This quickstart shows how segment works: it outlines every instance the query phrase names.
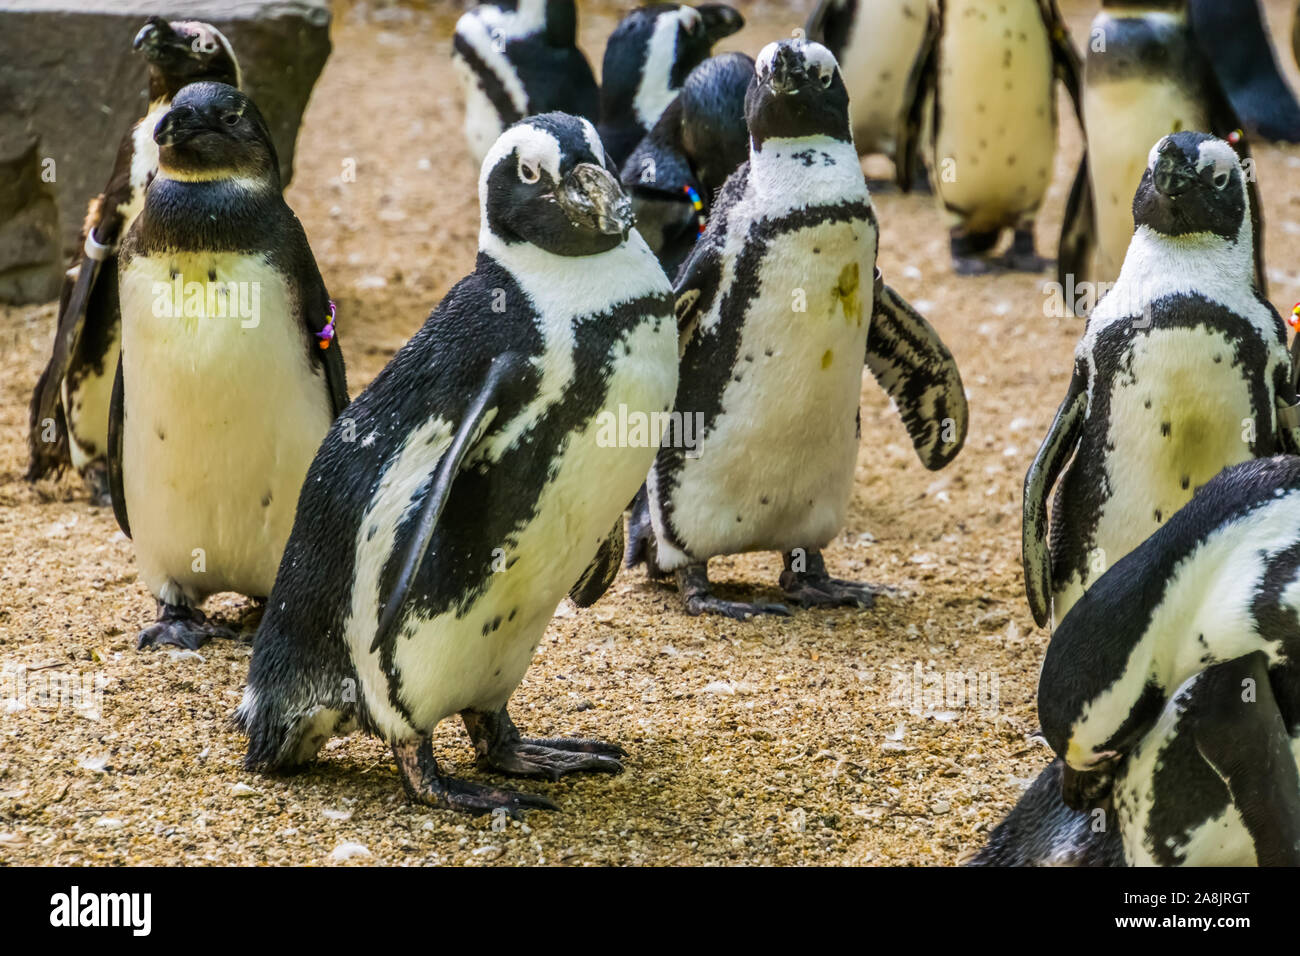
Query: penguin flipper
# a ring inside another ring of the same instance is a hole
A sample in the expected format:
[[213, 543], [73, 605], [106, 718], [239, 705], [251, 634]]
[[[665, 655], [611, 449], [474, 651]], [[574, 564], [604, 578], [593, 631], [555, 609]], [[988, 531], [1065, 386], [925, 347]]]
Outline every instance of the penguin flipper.
[[875, 272], [874, 306], [864, 362], [881, 386], [894, 401], [920, 460], [929, 470], [937, 470], [948, 464], [962, 448], [968, 430], [968, 409], [961, 377], [952, 354], [933, 327], [899, 295], [884, 283], [878, 268]]
[[124, 477], [122, 455], [124, 412], [124, 382], [122, 357], [120, 350], [110, 402], [108, 432], [108, 476], [110, 493], [114, 514], [120, 528], [127, 538], [131, 538], [131, 534], [124, 492]]
[[452, 487], [457, 473], [476, 440], [487, 416], [498, 406], [503, 390], [523, 372], [524, 360], [518, 353], [509, 352], [495, 357], [488, 369], [478, 393], [471, 400], [451, 442], [442, 458], [421, 506], [416, 528], [401, 557], [395, 584], [384, 602], [375, 635], [370, 648], [372, 653], [391, 640], [402, 611]]
[[[908, 79], [905, 92], [903, 118], [896, 138], [895, 173], [896, 183], [904, 193], [910, 192], [924, 124], [926, 102], [933, 91], [937, 80], [939, 43], [942, 31], [941, 13], [933, 10], [929, 14], [927, 30]], [[938, 122], [936, 105], [934, 123]]]
[[[1292, 742], [1272, 689], [1267, 658], [1262, 650], [1247, 656], [1206, 668], [1187, 696], [1183, 715], [1202, 757], [1222, 779], [1255, 847], [1259, 866], [1300, 866], [1300, 777], [1292, 751]], [[1253, 700], [1243, 690], [1250, 685], [1254, 690]]]
[[1095, 215], [1087, 152], [1085, 148], [1068, 197], [1058, 244], [1058, 279], [1066, 309], [1074, 313], [1074, 303], [1068, 290], [1076, 288], [1086, 280], [1096, 241]]
[[[33, 481], [59, 470], [69, 462], [66, 420], [62, 406], [62, 389], [71, 358], [76, 352], [85, 327], [89, 302], [102, 265], [102, 260], [85, 255], [79, 265], [75, 281], [66, 285], [50, 358], [34, 390], [29, 408], [29, 465], [26, 479]], [[55, 431], [53, 442], [42, 441], [47, 422], [54, 422]]]
[[1047, 533], [1050, 494], [1065, 465], [1075, 450], [1086, 414], [1088, 399], [1086, 379], [1076, 366], [1067, 393], [1026, 475], [1024, 484], [1022, 534], [1022, 558], [1027, 598], [1036, 623], [1045, 628], [1050, 621], [1051, 565]]
[[609, 534], [602, 542], [594, 558], [582, 575], [569, 591], [569, 596], [578, 607], [586, 608], [594, 604], [611, 586], [617, 575], [624, 551], [624, 532], [622, 515], [620, 515]]
[[1058, 8], [1057, 0], [1040, 0], [1040, 11], [1048, 33], [1057, 77], [1065, 86], [1071, 98], [1080, 129], [1084, 128], [1083, 121], [1081, 89], [1082, 62]]
[[321, 334], [334, 319], [331, 310], [332, 304], [301, 224], [290, 211], [294, 226], [286, 243], [288, 260], [293, 274], [304, 278], [299, 293], [300, 318], [307, 335], [309, 353], [324, 375], [333, 417], [337, 417], [349, 403], [346, 374], [340, 341], [336, 326], [331, 337], [322, 339]]

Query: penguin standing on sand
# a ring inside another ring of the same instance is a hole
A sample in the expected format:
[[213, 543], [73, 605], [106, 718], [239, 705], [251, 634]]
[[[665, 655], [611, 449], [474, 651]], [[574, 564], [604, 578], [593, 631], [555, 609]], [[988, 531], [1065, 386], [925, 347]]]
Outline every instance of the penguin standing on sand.
[[302, 505], [255, 643], [247, 689], [236, 719], [250, 739], [246, 764], [255, 769], [285, 768], [309, 761], [330, 735], [358, 724], [391, 743], [409, 798], [426, 804], [475, 812], [553, 807], [545, 798], [445, 777], [435, 762], [429, 736], [443, 718], [460, 714], [484, 766], [508, 774], [556, 777], [575, 771], [618, 772], [620, 748], [595, 741], [522, 739], [506, 709], [558, 604], [568, 593], [583, 607], [596, 601], [617, 573], [622, 543], [622, 513], [654, 459], [654, 443], [614, 440], [606, 421], [619, 413], [667, 414], [677, 382], [677, 335], [671, 287], [630, 218], [630, 205], [612, 174], [592, 124], [558, 112], [526, 119], [505, 132], [486, 157], [480, 176], [480, 250], [475, 271], [455, 286], [422, 327], [347, 410], [353, 433], [336, 426], [325, 439], [304, 485]]
[[169, 22], [153, 16], [134, 37], [133, 48], [143, 53], [149, 70], [149, 105], [146, 115], [132, 126], [123, 137], [114, 166], [104, 191], [90, 202], [80, 238], [82, 250], [76, 265], [69, 270], [63, 287], [53, 353], [34, 390], [30, 406], [28, 481], [36, 481], [73, 464], [89, 485], [96, 504], [110, 504], [107, 473], [108, 414], [120, 340], [120, 321], [117, 297], [117, 247], [143, 206], [145, 190], [157, 171], [159, 153], [151, 135], [179, 90], [189, 83], [205, 79], [240, 86], [240, 70], [227, 38], [211, 24], [194, 21]]
[[576, 45], [577, 17], [575, 0], [502, 0], [476, 6], [460, 17], [454, 31], [452, 60], [465, 94], [465, 134], [475, 162], [479, 164], [503, 130], [525, 116], [558, 110], [594, 120], [599, 116], [600, 98], [599, 89], [587, 58]]
[[229, 85], [205, 82], [189, 85], [179, 93], [153, 133], [159, 148], [159, 170], [119, 254], [119, 291], [123, 334], [109, 423], [109, 475], [115, 513], [124, 533], [133, 539], [139, 576], [158, 600], [158, 621], [139, 635], [139, 646], [171, 644], [192, 648], [225, 630], [207, 622], [197, 606], [210, 594], [228, 590], [260, 598], [270, 593], [304, 476], [323, 435], [348, 398], [331, 304], [301, 225], [282, 198], [276, 154], [260, 112], [246, 96]]
[[[931, 170], [935, 195], [952, 223], [950, 241], [954, 270], [961, 275], [983, 274], [999, 267], [1037, 273], [1048, 264], [1035, 253], [1033, 223], [1052, 179], [1057, 142], [1056, 80], [1060, 78], [1079, 110], [1079, 61], [1054, 0], [941, 0], [909, 97], [908, 137], [901, 150], [900, 174], [910, 173], [926, 96], [933, 92]], [[1004, 229], [1013, 229], [1012, 247], [999, 260], [989, 258]]]
[[[1092, 312], [1075, 353], [1074, 373], [1067, 394], [1024, 480], [1023, 559], [1028, 599], [1037, 624], [1059, 621], [1094, 579], [1168, 520], [1199, 487], [1228, 465], [1299, 448], [1292, 369], [1283, 323], [1254, 282], [1253, 225], [1245, 173], [1231, 145], [1203, 133], [1185, 132], [1162, 138], [1152, 148], [1132, 205], [1137, 226], [1116, 285]], [[1052, 513], [1050, 547], [1048, 540], [1048, 497], [1060, 477]]]
[[709, 56], [714, 43], [738, 31], [744, 24], [743, 16], [729, 5], [713, 3], [695, 7], [674, 3], [657, 3], [634, 9], [622, 19], [608, 41], [603, 57], [599, 132], [611, 163], [618, 169], [678, 94], [689, 73]]
[[[863, 360], [896, 403], [924, 465], [939, 469], [956, 455], [966, 435], [967, 411], [961, 380], [950, 353], [932, 328], [881, 280], [876, 268], [878, 225], [849, 128], [847, 92], [833, 55], [819, 44], [791, 39], [764, 47], [746, 100], [750, 158], [727, 182], [698, 244], [678, 275], [675, 291], [684, 347], [675, 411], [683, 417], [682, 433], [666, 438], [648, 478], [648, 513], [635, 514], [629, 556], [645, 558], [652, 574], [674, 572], [687, 611], [746, 618], [755, 613], [788, 613], [785, 606], [722, 601], [710, 594], [706, 562], [713, 556], [760, 550], [781, 550], [786, 564], [780, 583], [791, 600], [802, 605], [871, 605], [871, 587], [829, 577], [820, 552], [843, 527], [853, 488], [859, 441], [858, 417]], [[687, 448], [684, 422], [700, 420]]]
[[704, 229], [713, 201], [729, 176], [748, 158], [748, 133], [745, 122], [744, 100], [755, 71], [753, 59], [742, 53], [727, 53], [709, 58], [691, 72], [680, 93], [623, 165], [621, 179], [633, 203], [638, 228], [670, 277], [674, 276]]
[[[849, 95], [852, 132], [860, 154], [884, 154], [897, 164], [900, 129], [908, 122], [908, 83], [927, 38], [932, 10], [932, 0], [821, 0], [806, 24], [807, 39], [824, 44], [839, 61]], [[917, 163], [911, 178], [925, 180], [924, 166]]]
[[1203, 487], [1170, 521], [1101, 577], [1065, 617], [1048, 648], [1038, 688], [1040, 722], [1046, 742], [1062, 757], [1038, 779], [973, 862], [980, 865], [1110, 864], [1159, 865], [1299, 865], [1300, 853], [1300, 608], [1294, 586], [1300, 571], [1300, 457], [1278, 457], [1234, 465]]
[[[1096, 286], [1114, 281], [1119, 274], [1134, 227], [1131, 197], [1145, 171], [1150, 144], [1166, 134], [1200, 129], [1231, 142], [1243, 162], [1250, 157], [1246, 142], [1237, 134], [1239, 120], [1216, 82], [1211, 62], [1200, 50], [1187, 19], [1186, 0], [1106, 0], [1093, 22], [1084, 72], [1083, 125], [1088, 146], [1078, 168], [1064, 214], [1058, 254], [1058, 276], [1069, 307], [1084, 316], [1099, 297]], [[1246, 179], [1256, 222], [1253, 235], [1259, 286], [1263, 290], [1262, 253], [1263, 230], [1259, 226], [1259, 202], [1253, 176]], [[1086, 282], [1092, 287], [1071, 294]]]

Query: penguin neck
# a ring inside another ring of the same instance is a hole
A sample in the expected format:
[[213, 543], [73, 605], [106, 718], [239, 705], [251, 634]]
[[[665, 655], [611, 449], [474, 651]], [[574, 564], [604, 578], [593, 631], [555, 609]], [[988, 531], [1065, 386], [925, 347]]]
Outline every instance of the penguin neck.
[[1253, 231], [1251, 219], [1246, 215], [1235, 239], [1230, 241], [1209, 233], [1199, 233], [1176, 237], [1160, 234], [1143, 224], [1136, 228], [1115, 286], [1108, 294], [1128, 308], [1119, 310], [1129, 315], [1140, 312], [1142, 306], [1162, 295], [1191, 292], [1196, 292], [1225, 305], [1242, 301], [1244, 289], [1255, 290]]
[[868, 191], [856, 150], [852, 142], [827, 136], [792, 138], [769, 138], [758, 144], [750, 143], [750, 187], [769, 202], [788, 207], [831, 204], [848, 200], [869, 201]]
[[143, 251], [196, 249], [239, 250], [261, 248], [268, 235], [268, 224], [278, 219], [284, 203], [273, 181], [235, 177], [197, 181], [177, 179], [160, 170], [148, 190], [145, 206], [136, 226]]
[[660, 116], [677, 95], [680, 89], [680, 81], [675, 78], [679, 21], [676, 16], [662, 15], [657, 19], [646, 47], [640, 78], [630, 104], [634, 114], [643, 128], [648, 129], [654, 125]]

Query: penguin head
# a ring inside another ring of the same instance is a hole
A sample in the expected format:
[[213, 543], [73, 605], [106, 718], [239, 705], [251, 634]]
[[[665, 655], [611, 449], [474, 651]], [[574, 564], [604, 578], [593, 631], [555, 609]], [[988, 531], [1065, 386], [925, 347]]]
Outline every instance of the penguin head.
[[745, 21], [738, 11], [725, 4], [704, 4], [697, 7], [673, 3], [658, 3], [634, 9], [622, 19], [608, 41], [603, 60], [601, 99], [603, 121], [612, 122], [634, 116], [638, 123], [647, 128], [654, 123], [671, 98], [671, 92], [680, 89], [691, 71], [708, 57], [714, 44], [741, 29]]
[[507, 129], [488, 152], [480, 171], [481, 245], [493, 239], [508, 244], [527, 243], [557, 255], [572, 256], [594, 255], [615, 248], [628, 238], [634, 223], [631, 204], [607, 166], [604, 150], [595, 128], [585, 119], [557, 112], [530, 116]]
[[755, 75], [755, 63], [748, 55], [733, 52], [711, 57], [695, 68], [688, 77], [680, 95], [682, 106], [681, 143], [705, 192], [710, 198], [748, 157], [748, 140], [745, 119], [745, 102], [749, 86]]
[[1236, 151], [1227, 143], [1203, 132], [1180, 132], [1166, 136], [1157, 142], [1149, 154], [1148, 164], [1134, 198], [1133, 211], [1135, 225], [1166, 237], [1215, 236], [1235, 244], [1245, 235], [1249, 246], [1249, 198], [1245, 174]]
[[213, 25], [199, 21], [167, 21], [158, 16], [152, 16], [134, 37], [133, 49], [142, 53], [149, 65], [152, 80], [158, 81], [166, 93], [172, 96], [188, 83], [205, 80], [220, 82], [240, 87], [242, 78], [240, 69], [229, 40]]
[[237, 179], [279, 189], [278, 159], [265, 122], [252, 100], [234, 87], [221, 83], [201, 82], [188, 85], [179, 92], [154, 130], [154, 139], [159, 147], [159, 171], [171, 179], [190, 182]]
[[750, 84], [746, 98], [746, 117], [752, 149], [760, 151], [764, 140], [776, 138], [793, 139], [816, 136], [851, 142], [847, 92], [837, 61], [827, 48], [820, 44], [799, 39], [790, 39], [766, 45], [758, 56], [755, 76]]

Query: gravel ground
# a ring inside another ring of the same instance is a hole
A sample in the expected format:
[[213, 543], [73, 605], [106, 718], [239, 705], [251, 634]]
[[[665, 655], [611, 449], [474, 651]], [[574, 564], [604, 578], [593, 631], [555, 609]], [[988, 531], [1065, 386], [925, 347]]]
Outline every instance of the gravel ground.
[[[49, 350], [54, 307], [0, 310], [0, 645], [1, 699], [19, 687], [99, 686], [88, 707], [0, 704], [0, 863], [53, 864], [693, 864], [952, 864], [977, 847], [1049, 757], [1035, 738], [1034, 689], [1047, 634], [1034, 628], [1023, 598], [1018, 554], [1021, 479], [1065, 389], [1080, 322], [1047, 316], [1041, 278], [1020, 275], [958, 280], [949, 273], [945, 228], [931, 200], [880, 189], [875, 197], [883, 231], [881, 265], [889, 281], [927, 314], [954, 350], [968, 386], [972, 416], [967, 447], [947, 471], [926, 473], [881, 391], [865, 379], [858, 480], [846, 531], [825, 553], [832, 572], [895, 588], [870, 611], [814, 611], [742, 624], [683, 616], [673, 592], [626, 571], [594, 609], [561, 607], [512, 706], [527, 734], [602, 736], [630, 751], [625, 774], [521, 785], [552, 797], [563, 810], [507, 824], [406, 805], [388, 748], [361, 735], [330, 743], [312, 770], [272, 779], [242, 770], [243, 740], [227, 723], [241, 693], [251, 648], [247, 642], [216, 642], [194, 653], [134, 651], [134, 634], [152, 619], [153, 605], [109, 510], [91, 508], [77, 477], [31, 486], [22, 481], [27, 397]], [[334, 50], [304, 121], [290, 202], [304, 223], [339, 312], [353, 393], [370, 380], [455, 280], [472, 268], [477, 230], [476, 173], [462, 146], [459, 102], [447, 56], [454, 13], [338, 6]], [[1256, 144], [1275, 304], [1286, 311], [1300, 292], [1300, 280], [1284, 250], [1299, 227], [1300, 154]], [[778, 558], [764, 554], [714, 561], [721, 594], [777, 597]], [[750, 26], [722, 46], [751, 52], [801, 23], [804, 4], [742, 2]], [[1039, 225], [1039, 249], [1050, 253], [1081, 143], [1064, 107], [1056, 177]], [[459, 722], [447, 721], [436, 735], [437, 756], [448, 769], [481, 780]], [[617, 7], [583, 2], [582, 44], [592, 54], [615, 23]], [[208, 611], [237, 623], [250, 611], [245, 599], [225, 594], [209, 601]], [[1085, 38], [1094, 2], [1065, 2], [1076, 41]], [[1267, 3], [1281, 49], [1289, 52], [1287, 3]], [[980, 693], [957, 694], [959, 674]], [[953, 680], [952, 692], [933, 692], [940, 678]], [[340, 175], [355, 160], [355, 182]]]

